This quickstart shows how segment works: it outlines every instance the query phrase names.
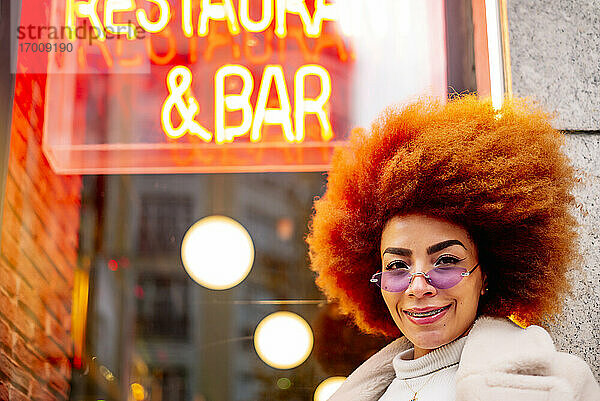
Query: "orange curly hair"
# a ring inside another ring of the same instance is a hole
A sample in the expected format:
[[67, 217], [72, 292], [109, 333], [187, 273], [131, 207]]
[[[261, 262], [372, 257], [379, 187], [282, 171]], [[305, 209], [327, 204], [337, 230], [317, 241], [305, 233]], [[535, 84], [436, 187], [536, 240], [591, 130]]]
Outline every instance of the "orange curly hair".
[[364, 332], [396, 337], [401, 334], [389, 314], [379, 289], [369, 281], [371, 275], [381, 269], [380, 240], [384, 225], [391, 217], [415, 212], [445, 219], [465, 227], [477, 246], [480, 263], [489, 278], [488, 294], [480, 299], [478, 314], [502, 317], [513, 315], [520, 321], [539, 323], [560, 311], [562, 297], [571, 289], [565, 275], [580, 255], [577, 247], [576, 220], [569, 209], [576, 204], [571, 191], [575, 181], [574, 170], [560, 148], [564, 140], [563, 135], [551, 127], [548, 115], [531, 102], [523, 99], [506, 100], [501, 110], [494, 110], [490, 101], [483, 101], [472, 95], [455, 97], [446, 103], [423, 99], [401, 109], [389, 107], [368, 130], [353, 131], [348, 147], [336, 150], [325, 196], [316, 201], [307, 239], [312, 269], [318, 273], [316, 282], [329, 298], [338, 300], [342, 312], [349, 314]]

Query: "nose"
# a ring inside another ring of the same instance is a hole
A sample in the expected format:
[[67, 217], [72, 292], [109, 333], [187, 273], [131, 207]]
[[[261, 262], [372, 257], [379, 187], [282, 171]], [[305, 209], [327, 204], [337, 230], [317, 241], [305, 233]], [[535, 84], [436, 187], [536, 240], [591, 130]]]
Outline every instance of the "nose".
[[417, 274], [412, 276], [412, 279], [406, 291], [406, 295], [413, 296], [419, 298], [429, 296], [433, 296], [437, 294], [437, 289], [429, 283], [423, 274]]

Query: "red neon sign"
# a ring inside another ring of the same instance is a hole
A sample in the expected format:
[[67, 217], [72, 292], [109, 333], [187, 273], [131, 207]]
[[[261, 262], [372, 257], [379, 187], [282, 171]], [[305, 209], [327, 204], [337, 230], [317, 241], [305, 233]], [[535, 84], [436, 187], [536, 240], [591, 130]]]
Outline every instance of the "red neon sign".
[[[363, 0], [351, 0], [348, 10], [331, 1], [243, 0], [214, 2], [206, 0], [108, 0], [100, 1], [54, 0], [54, 20], [64, 34], [55, 40], [75, 45], [73, 51], [49, 55], [44, 151], [56, 172], [72, 174], [227, 172], [258, 171], [315, 171], [328, 169], [334, 147], [344, 143], [350, 130], [363, 119], [375, 98], [387, 104], [422, 94], [445, 95], [445, 52], [443, 4], [442, 0], [428, 0], [422, 10], [431, 27], [412, 36], [410, 27], [394, 26], [395, 19], [386, 18], [392, 12], [401, 13], [393, 1], [374, 4]], [[410, 52], [404, 68], [402, 54], [389, 54], [372, 49], [377, 40], [384, 42], [399, 34]], [[383, 65], [390, 76], [378, 75], [373, 88], [369, 88], [369, 61], [372, 57], [374, 73]], [[394, 70], [410, 72], [411, 76], [396, 75], [389, 65], [377, 64], [377, 58], [387, 58], [398, 64]], [[77, 29], [89, 36], [78, 37]], [[429, 47], [416, 46], [420, 40]]]

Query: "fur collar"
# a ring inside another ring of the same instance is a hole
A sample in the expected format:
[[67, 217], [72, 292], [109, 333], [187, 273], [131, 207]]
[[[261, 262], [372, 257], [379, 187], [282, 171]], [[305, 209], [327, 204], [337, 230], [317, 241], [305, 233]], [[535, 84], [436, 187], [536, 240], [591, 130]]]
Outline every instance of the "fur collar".
[[[486, 371], [495, 371], [512, 372], [516, 374], [545, 375], [549, 373], [552, 357], [555, 352], [553, 343], [548, 333], [542, 327], [534, 326], [523, 329], [507, 319], [480, 317], [476, 321], [467, 338], [457, 373], [457, 382], [475, 373], [479, 374]], [[413, 346], [404, 336], [395, 340], [370, 358], [352, 373], [336, 393], [328, 401], [375, 401], [379, 399], [396, 375], [392, 365], [392, 359], [400, 352]]]

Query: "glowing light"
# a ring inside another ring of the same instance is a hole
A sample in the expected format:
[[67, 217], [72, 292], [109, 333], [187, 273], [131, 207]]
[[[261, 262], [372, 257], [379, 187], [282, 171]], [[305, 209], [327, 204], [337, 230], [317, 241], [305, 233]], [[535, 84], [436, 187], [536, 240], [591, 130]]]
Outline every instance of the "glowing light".
[[[100, 0], [91, 0], [87, 3], [80, 1], [72, 2], [72, 0], [67, 5], [67, 10], [74, 10], [76, 15], [81, 18], [88, 18], [91, 24], [95, 29], [99, 40], [104, 41], [106, 37], [102, 23], [96, 11], [98, 2]], [[73, 29], [75, 29], [75, 22], [72, 13], [67, 13], [67, 26], [69, 26]]]
[[133, 398], [137, 401], [141, 401], [144, 400], [145, 396], [145, 390], [143, 386], [141, 384], [137, 383], [132, 383], [131, 386], [131, 390]]
[[67, 0], [65, 7], [65, 26], [71, 28], [67, 30], [67, 34], [70, 40], [74, 40], [75, 36], [73, 29], [75, 28], [75, 13], [76, 5], [74, 0]]
[[[285, 81], [283, 70], [280, 65], [269, 65], [265, 67], [260, 85], [255, 113], [251, 133], [251, 142], [258, 142], [261, 138], [262, 124], [281, 125], [284, 135], [285, 140], [293, 143], [295, 138], [292, 126], [291, 117], [291, 106]], [[271, 87], [271, 82], [274, 82], [276, 91], [279, 101], [279, 108], [267, 108], [267, 102]]]
[[273, 19], [273, 0], [262, 0], [262, 18], [258, 21], [252, 21], [249, 14], [249, 0], [240, 0], [239, 3], [240, 22], [243, 27], [249, 32], [261, 32], [265, 30], [271, 23]]
[[278, 37], [283, 38], [287, 36], [287, 22], [286, 13], [298, 15], [302, 23], [304, 32], [307, 37], [315, 38], [321, 35], [322, 31], [322, 24], [324, 20], [334, 21], [338, 19], [338, 9], [336, 3], [327, 3], [323, 0], [317, 0], [315, 3], [314, 19], [311, 19], [309, 11], [307, 6], [305, 0], [276, 0], [276, 19], [275, 32]]
[[[305, 115], [311, 113], [316, 114], [321, 128], [321, 133], [323, 140], [328, 141], [333, 137], [332, 129], [328, 115], [325, 110], [325, 106], [328, 104], [331, 93], [331, 78], [327, 70], [321, 66], [317, 65], [304, 65], [297, 70], [294, 81], [295, 99], [295, 106], [294, 117], [295, 115], [296, 142], [303, 142], [305, 132], [304, 125]], [[309, 75], [314, 75], [320, 78], [321, 86], [321, 93], [314, 99], [306, 99], [304, 87], [305, 78]]]
[[136, 285], [134, 289], [135, 294], [136, 298], [141, 299], [145, 298], [144, 297], [144, 291], [142, 286], [138, 285]]
[[113, 374], [108, 368], [103, 365], [100, 365], [99, 367], [99, 371], [102, 375], [107, 381], [111, 382], [115, 380], [115, 376]]
[[287, 36], [287, 26], [286, 15], [287, 13], [296, 14], [300, 17], [305, 32], [308, 37], [308, 30], [311, 30], [312, 22], [307, 6], [303, 0], [296, 0], [292, 1], [284, 0], [276, 0], [277, 5], [276, 10], [276, 23], [275, 32], [278, 37], [283, 38]]
[[290, 369], [300, 365], [306, 360], [312, 351], [313, 341], [313, 334], [309, 325], [303, 318], [296, 314], [289, 312], [282, 311], [276, 312], [264, 318], [258, 325], [254, 334], [254, 344], [256, 352], [263, 361], [274, 368], [283, 369]]
[[234, 8], [231, 0], [225, 0], [220, 4], [214, 4], [209, 0], [202, 0], [202, 10], [198, 30], [198, 36], [204, 36], [208, 35], [209, 25], [209, 19], [227, 21], [228, 29], [231, 34], [235, 35], [239, 34], [240, 30]]
[[182, 242], [181, 255], [184, 267], [191, 278], [201, 285], [208, 288], [218, 290], [231, 288], [243, 281], [251, 270], [254, 258], [254, 248], [252, 240], [249, 234], [242, 225], [230, 218], [223, 216], [210, 216], [195, 223], [186, 233]]
[[290, 379], [286, 378], [281, 378], [277, 380], [277, 386], [281, 389], [285, 390], [290, 388], [291, 387], [291, 383]]
[[74, 367], [78, 369], [82, 367], [82, 360], [85, 342], [85, 333], [87, 317], [87, 312], [89, 289], [89, 275], [87, 269], [76, 268], [74, 272], [74, 278], [72, 304], [71, 312], [72, 316], [71, 330], [71, 334], [73, 341], [73, 354], [74, 352], [73, 363]]
[[504, 94], [503, 55], [502, 50], [499, 15], [497, 0], [485, 0], [486, 18], [488, 45], [490, 76], [490, 87], [493, 107], [496, 109], [501, 109]]
[[292, 237], [294, 233], [294, 224], [293, 220], [288, 217], [284, 217], [277, 220], [276, 229], [277, 235], [281, 240], [285, 241], [289, 241]]
[[338, 3], [325, 3], [325, 0], [316, 0], [315, 5], [315, 12], [314, 16], [313, 25], [311, 31], [307, 31], [307, 36], [312, 37], [317, 37], [321, 35], [322, 29], [322, 25], [324, 20], [333, 21], [338, 20]]
[[191, 11], [192, 11], [191, 0], [182, 0], [182, 29], [186, 37], [191, 38], [193, 34], [192, 16]]
[[[192, 80], [192, 73], [186, 66], [176, 66], [170, 70], [167, 76], [167, 83], [169, 94], [163, 105], [161, 112], [161, 123], [163, 130], [167, 136], [174, 139], [178, 138], [189, 132], [208, 142], [212, 139], [212, 134], [207, 130], [195, 121], [195, 117], [199, 110], [199, 105], [197, 101], [194, 97], [188, 97], [186, 103], [184, 96], [191, 86]], [[182, 120], [178, 127], [174, 127], [171, 120], [171, 110], [176, 107]]]
[[[210, 20], [226, 21], [229, 34], [237, 35], [241, 32], [240, 25], [248, 32], [265, 32], [275, 19], [275, 34], [280, 38], [285, 38], [287, 34], [287, 14], [299, 15], [302, 25], [302, 29], [306, 37], [315, 38], [321, 36], [324, 21], [341, 21], [345, 35], [351, 24], [346, 21], [348, 12], [336, 3], [328, 3], [324, 0], [316, 0], [312, 18], [305, 0], [262, 0], [260, 4], [262, 14], [260, 19], [256, 21], [250, 18], [250, 0], [239, 0], [239, 9], [237, 13], [232, 0], [223, 0], [217, 3], [210, 0], [202, 0], [197, 29], [198, 36], [204, 37], [208, 35], [209, 31]], [[168, 0], [146, 0], [159, 6], [160, 16], [156, 21], [151, 21], [145, 9], [141, 8], [136, 9], [136, 0], [104, 0], [104, 27], [97, 12], [99, 0], [80, 1], [74, 0], [66, 0], [66, 12], [65, 25], [71, 28], [70, 33], [72, 40], [75, 27], [75, 17], [88, 18], [97, 32], [98, 39], [103, 42], [106, 38], [106, 31], [119, 36], [126, 34], [128, 39], [134, 39], [136, 35], [136, 26], [131, 23], [115, 23], [114, 18], [115, 13], [135, 11], [136, 16], [139, 26], [149, 33], [156, 33], [165, 29], [171, 19], [171, 10]], [[193, 36], [192, 10], [192, 0], [181, 0], [181, 28], [185, 36], [189, 38]]]
[[319, 385], [316, 389], [314, 395], [314, 401], [325, 401], [329, 399], [341, 385], [347, 377], [335, 376], [326, 379], [322, 382]]
[[106, 31], [116, 35], [121, 35], [126, 34], [129, 40], [135, 39], [136, 35], [136, 26], [130, 23], [118, 24], [114, 22], [114, 13], [131, 11], [135, 10], [135, 0], [106, 0], [104, 7], [104, 22]]
[[176, 38], [172, 35], [167, 34], [169, 30], [158, 32], [157, 36], [163, 37], [167, 39], [168, 47], [166, 54], [162, 55], [157, 54], [155, 50], [153, 45], [153, 41], [151, 37], [147, 37], [145, 41], [145, 45], [147, 53], [150, 58], [152, 62], [158, 65], [165, 65], [169, 63], [175, 57], [176, 53]]
[[[244, 135], [251, 129], [253, 112], [250, 100], [254, 85], [252, 74], [247, 68], [240, 65], [225, 65], [219, 69], [215, 75], [215, 139], [216, 143], [221, 144], [227, 142], [233, 142], [234, 138], [240, 136]], [[231, 94], [225, 95], [225, 78], [232, 75], [239, 76], [242, 80], [242, 90], [240, 94]], [[242, 123], [236, 127], [225, 127], [225, 111], [227, 111], [242, 110]]]
[[147, 14], [144, 9], [139, 9], [136, 11], [136, 15], [138, 22], [143, 29], [148, 32], [152, 33], [156, 33], [162, 31], [166, 27], [169, 22], [171, 18], [170, 6], [167, 0], [146, 0], [155, 4], [159, 7], [159, 14], [160, 16], [157, 21], [154, 22], [149, 19]]
[[109, 260], [108, 262], [108, 266], [111, 271], [117, 271], [118, 269], [118, 264], [116, 260]]
[[[305, 137], [305, 118], [307, 114], [315, 114], [319, 122], [322, 140], [327, 141], [333, 139], [333, 132], [328, 113], [329, 100], [332, 92], [331, 78], [327, 70], [320, 65], [312, 64], [302, 66], [296, 71], [294, 81], [294, 108], [295, 130], [292, 125], [292, 110], [282, 65], [267, 65], [264, 69], [258, 92], [256, 108], [253, 113], [250, 98], [255, 84], [249, 68], [236, 64], [227, 64], [218, 69], [214, 77], [215, 93], [215, 143], [220, 144], [233, 142], [235, 138], [247, 134], [249, 130], [252, 143], [262, 140], [262, 128], [264, 124], [281, 125], [284, 138], [288, 143], [303, 142]], [[163, 105], [161, 115], [161, 124], [166, 135], [172, 139], [177, 139], [188, 133], [198, 136], [206, 142], [212, 141], [212, 134], [194, 120], [200, 108], [196, 100], [189, 92], [192, 80], [192, 72], [186, 66], [176, 66], [167, 74], [167, 85], [170, 93]], [[315, 99], [305, 97], [305, 79], [311, 75], [317, 77], [320, 81], [321, 91]], [[225, 79], [234, 76], [240, 77], [242, 83], [240, 94], [225, 94]], [[242, 122], [237, 126], [226, 126], [226, 111], [242, 110]], [[267, 108], [268, 99], [273, 84], [280, 104], [278, 108]], [[171, 120], [171, 111], [176, 108], [182, 120], [178, 127], [174, 127]]]

